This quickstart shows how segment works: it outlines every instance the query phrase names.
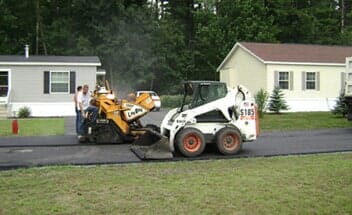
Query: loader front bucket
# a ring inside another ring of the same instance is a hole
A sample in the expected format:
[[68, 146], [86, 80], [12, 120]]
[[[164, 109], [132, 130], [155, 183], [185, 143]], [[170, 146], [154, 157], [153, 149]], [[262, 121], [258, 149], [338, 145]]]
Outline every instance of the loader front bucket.
[[153, 160], [164, 159], [169, 159], [173, 158], [173, 155], [171, 150], [169, 144], [168, 138], [155, 131], [151, 129], [146, 129], [146, 132], [142, 135], [136, 140], [132, 143], [131, 149], [140, 159], [144, 160], [155, 159]]

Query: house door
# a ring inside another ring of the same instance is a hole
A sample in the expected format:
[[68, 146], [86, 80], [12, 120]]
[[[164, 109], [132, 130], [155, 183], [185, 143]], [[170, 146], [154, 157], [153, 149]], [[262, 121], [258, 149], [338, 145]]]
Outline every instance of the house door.
[[9, 83], [9, 73], [6, 71], [0, 71], [0, 97], [7, 97], [8, 93], [9, 85], [8, 87]]

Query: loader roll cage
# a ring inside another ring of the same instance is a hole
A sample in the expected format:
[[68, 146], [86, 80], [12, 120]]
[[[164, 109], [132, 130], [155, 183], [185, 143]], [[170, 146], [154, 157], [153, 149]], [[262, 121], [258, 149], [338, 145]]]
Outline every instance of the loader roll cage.
[[195, 108], [199, 106], [221, 98], [225, 97], [227, 93], [227, 89], [226, 84], [222, 82], [210, 81], [188, 81], [184, 83], [184, 95], [179, 112], [183, 112], [184, 110], [191, 109]]

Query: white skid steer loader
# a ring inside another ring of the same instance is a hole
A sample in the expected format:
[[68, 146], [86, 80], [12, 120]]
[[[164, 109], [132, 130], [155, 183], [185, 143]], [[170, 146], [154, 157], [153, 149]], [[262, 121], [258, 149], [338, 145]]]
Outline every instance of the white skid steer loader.
[[[238, 86], [234, 88], [228, 88], [225, 83], [214, 81], [187, 81], [184, 85], [184, 97], [180, 107], [170, 110], [163, 119], [160, 129], [160, 133], [164, 140], [168, 140], [168, 147], [171, 153], [175, 151], [175, 145], [184, 157], [194, 157], [200, 155], [204, 150], [207, 143], [215, 143], [220, 153], [227, 155], [232, 155], [237, 153], [241, 150], [243, 142], [251, 141], [255, 140], [259, 134], [257, 111], [256, 106], [250, 93], [244, 86]], [[140, 158], [144, 159], [148, 159], [147, 149], [143, 149], [144, 153], [141, 152], [138, 147], [133, 149]], [[152, 145], [152, 150], [157, 150]]]

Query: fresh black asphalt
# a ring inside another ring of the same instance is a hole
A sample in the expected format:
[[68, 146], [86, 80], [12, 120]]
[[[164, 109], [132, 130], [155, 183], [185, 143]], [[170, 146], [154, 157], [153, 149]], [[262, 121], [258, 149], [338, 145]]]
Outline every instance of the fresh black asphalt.
[[[0, 169], [10, 169], [22, 167], [42, 166], [51, 165], [87, 165], [104, 164], [127, 163], [135, 163], [144, 162], [137, 157], [130, 149], [130, 144], [107, 145], [79, 144], [73, 131], [74, 119], [69, 117], [66, 121], [66, 130], [65, 135], [61, 136], [29, 137], [4, 137], [0, 138]], [[218, 159], [248, 157], [256, 157], [286, 155], [325, 153], [352, 151], [352, 128], [342, 128], [340, 129], [306, 130], [301, 131], [271, 132], [262, 133], [257, 141], [245, 143], [240, 154], [233, 156], [226, 156], [220, 155], [213, 147], [208, 147], [205, 153], [201, 156], [194, 159]], [[160, 124], [162, 118], [161, 113], [153, 113], [144, 122], [149, 123]], [[174, 161], [181, 160], [191, 160], [180, 156], [176, 152]]]

